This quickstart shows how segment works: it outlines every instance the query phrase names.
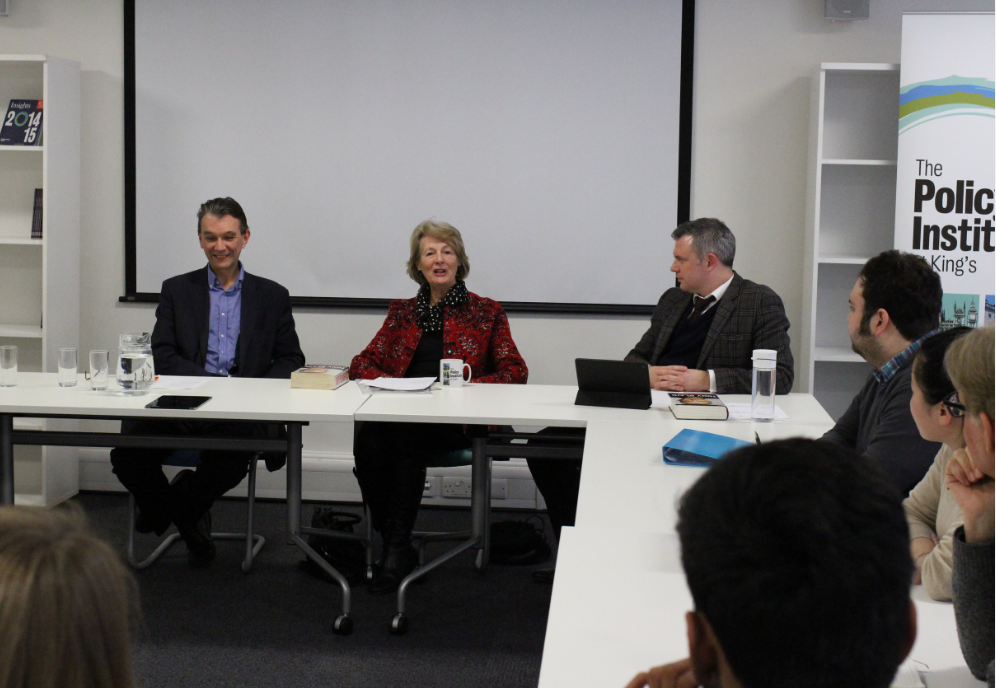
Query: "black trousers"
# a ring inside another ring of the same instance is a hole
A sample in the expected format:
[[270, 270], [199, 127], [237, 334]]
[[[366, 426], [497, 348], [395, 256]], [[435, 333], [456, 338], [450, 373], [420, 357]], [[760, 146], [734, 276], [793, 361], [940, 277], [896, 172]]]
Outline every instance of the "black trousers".
[[[164, 448], [130, 448], [118, 447], [111, 450], [111, 461], [114, 472], [122, 484], [134, 495], [136, 503], [144, 518], [154, 525], [156, 532], [161, 534], [174, 522], [180, 527], [192, 527], [212, 505], [216, 499], [239, 484], [247, 474], [253, 452], [208, 450], [200, 452], [200, 462], [191, 478], [171, 487], [162, 470], [163, 462], [176, 450]], [[244, 423], [165, 421], [152, 421], [143, 420], [122, 422], [122, 434], [205, 435], [220, 437], [268, 437], [268, 424]]]
[[[557, 539], [559, 540], [562, 527], [575, 525], [582, 460], [528, 458], [527, 462], [534, 481], [546, 503], [549, 517]], [[543, 434], [549, 433], [562, 435], [566, 434], [577, 435], [583, 439], [586, 430], [579, 428], [546, 428], [537, 433], [537, 439], [529, 439], [529, 446], [552, 444], [541, 439]]]
[[373, 526], [382, 536], [386, 545], [395, 548], [408, 547], [411, 542], [411, 536], [424, 490], [426, 467], [433, 458], [452, 451], [469, 447], [471, 441], [465, 436], [462, 425], [448, 424], [397, 423], [363, 422], [357, 424], [354, 440], [354, 453], [357, 477], [364, 500], [371, 511]]

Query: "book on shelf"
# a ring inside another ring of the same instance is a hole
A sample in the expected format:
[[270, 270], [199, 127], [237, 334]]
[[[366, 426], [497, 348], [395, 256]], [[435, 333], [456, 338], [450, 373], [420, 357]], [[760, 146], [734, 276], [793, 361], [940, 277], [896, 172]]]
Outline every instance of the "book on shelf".
[[39, 240], [43, 238], [42, 226], [43, 198], [43, 189], [38, 188], [34, 190], [34, 200], [32, 220], [31, 231], [31, 239]]
[[0, 127], [0, 145], [35, 146], [41, 145], [42, 137], [43, 100], [12, 99]]
[[307, 365], [293, 372], [291, 376], [291, 387], [302, 389], [321, 389], [334, 390], [349, 381], [348, 367], [337, 365], [322, 365]]
[[671, 410], [675, 418], [685, 420], [728, 420], [730, 411], [717, 394], [710, 393], [687, 393], [669, 392]]

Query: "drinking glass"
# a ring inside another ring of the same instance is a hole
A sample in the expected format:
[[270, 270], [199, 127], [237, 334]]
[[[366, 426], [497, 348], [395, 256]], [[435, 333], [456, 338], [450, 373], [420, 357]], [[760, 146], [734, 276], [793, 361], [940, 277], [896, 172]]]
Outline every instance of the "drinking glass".
[[64, 387], [74, 387], [77, 383], [77, 349], [73, 348], [60, 348], [58, 362], [58, 378], [59, 386]]
[[17, 357], [18, 351], [16, 346], [12, 345], [0, 346], [0, 387], [12, 387], [16, 385], [17, 369]]
[[90, 375], [90, 385], [91, 389], [97, 391], [107, 389], [108, 383], [108, 377], [109, 355], [107, 350], [94, 350], [89, 353]]

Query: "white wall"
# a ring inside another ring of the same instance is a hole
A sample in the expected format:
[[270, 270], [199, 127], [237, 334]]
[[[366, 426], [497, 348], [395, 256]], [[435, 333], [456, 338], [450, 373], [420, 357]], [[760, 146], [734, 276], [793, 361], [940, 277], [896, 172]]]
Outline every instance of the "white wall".
[[[697, 1], [693, 154], [692, 215], [724, 218], [739, 238], [738, 272], [775, 289], [784, 299], [790, 322], [798, 323], [801, 311], [808, 114], [810, 79], [820, 62], [900, 62], [901, 11], [993, 10], [992, 0], [871, 0], [870, 20], [836, 24], [823, 18], [823, 0]], [[11, 17], [0, 18], [0, 53], [46, 53], [82, 62], [82, 126], [81, 349], [116, 348], [117, 333], [152, 327], [155, 307], [117, 303], [124, 289], [123, 146], [123, 26], [121, 0], [10, 0]], [[574, 382], [574, 357], [622, 358], [648, 326], [646, 318], [511, 315], [512, 332], [530, 368], [530, 382], [570, 384]], [[369, 341], [384, 316], [377, 312], [299, 310], [296, 315], [303, 348], [310, 362], [346, 362]], [[350, 452], [351, 433], [313, 427], [305, 435], [307, 452]], [[625, 279], [627, 246], [615, 248], [604, 244], [604, 279]], [[796, 326], [790, 331], [798, 366], [800, 334]], [[243, 256], [251, 268], [251, 246]], [[399, 228], [399, 241], [404, 241], [407, 228]], [[672, 228], [661, 227], [662, 242]]]

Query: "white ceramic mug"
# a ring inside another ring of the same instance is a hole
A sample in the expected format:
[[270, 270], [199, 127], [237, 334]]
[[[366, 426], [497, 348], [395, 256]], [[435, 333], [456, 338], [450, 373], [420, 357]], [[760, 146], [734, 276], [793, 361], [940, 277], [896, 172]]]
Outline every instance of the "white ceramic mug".
[[[460, 359], [442, 359], [440, 362], [440, 373], [439, 378], [442, 386], [451, 388], [463, 386], [465, 382], [470, 382], [472, 375], [470, 366]], [[465, 381], [463, 376], [464, 369], [466, 369], [467, 376]]]

